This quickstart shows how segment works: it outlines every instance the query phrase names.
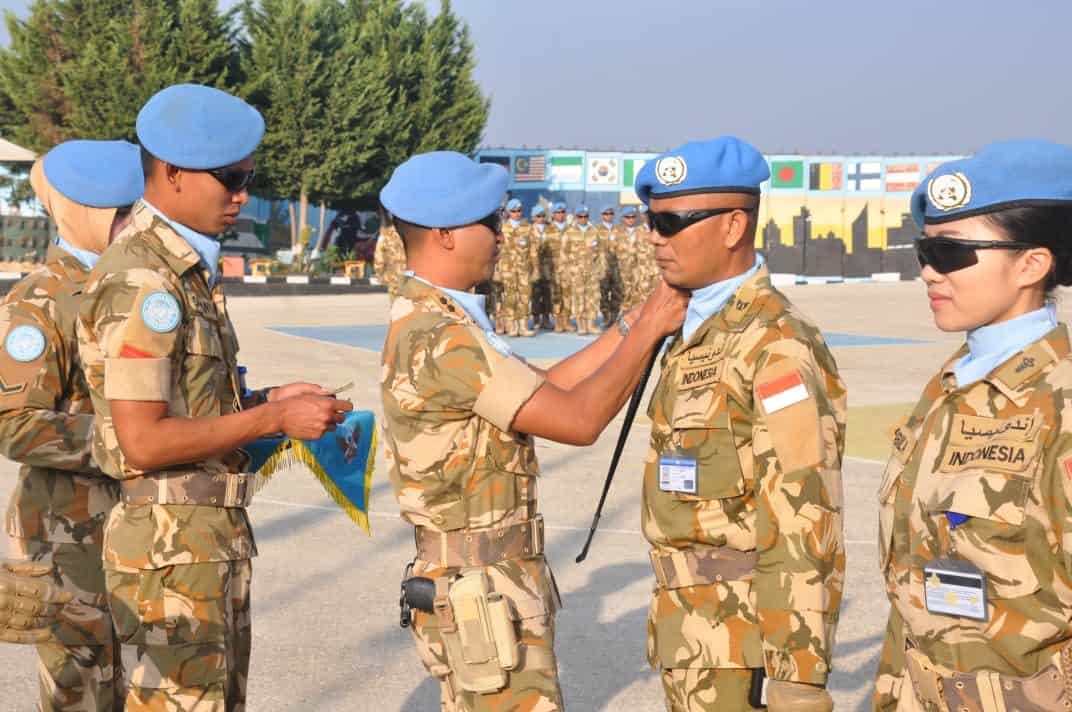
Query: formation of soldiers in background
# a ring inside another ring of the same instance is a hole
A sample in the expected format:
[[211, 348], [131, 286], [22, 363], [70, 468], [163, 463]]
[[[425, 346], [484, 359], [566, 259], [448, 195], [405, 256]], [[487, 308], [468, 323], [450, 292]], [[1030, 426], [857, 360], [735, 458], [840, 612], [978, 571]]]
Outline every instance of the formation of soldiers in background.
[[[534, 206], [525, 220], [520, 201], [513, 199], [506, 204], [499, 255], [492, 280], [476, 289], [487, 296], [487, 310], [497, 333], [509, 336], [535, 336], [541, 329], [592, 335], [614, 323], [619, 314], [641, 304], [660, 278], [646, 224], [635, 207], [626, 205], [617, 217], [614, 208], [604, 208], [599, 223], [592, 224], [587, 206], [579, 205], [570, 217], [563, 202], [553, 203], [549, 210], [543, 205]], [[377, 280], [386, 287], [392, 299], [396, 297], [406, 261], [402, 241], [390, 220], [384, 220], [373, 261]]]

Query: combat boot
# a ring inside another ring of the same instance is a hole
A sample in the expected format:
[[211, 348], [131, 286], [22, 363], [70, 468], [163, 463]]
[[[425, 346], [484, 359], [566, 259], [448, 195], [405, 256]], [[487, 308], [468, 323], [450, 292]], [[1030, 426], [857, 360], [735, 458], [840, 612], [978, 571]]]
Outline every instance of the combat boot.
[[504, 320], [500, 317], [496, 318], [495, 325], [495, 333], [500, 335], [504, 335], [506, 330]]
[[566, 330], [563, 324], [564, 320], [568, 325], [568, 321], [557, 315], [554, 319], [554, 333], [562, 333]]
[[[564, 317], [563, 319], [564, 325], [563, 323], [564, 328], [567, 333], [578, 333], [578, 327], [574, 327], [569, 317]], [[581, 323], [578, 321], [578, 325]]]
[[518, 322], [518, 332], [520, 336], [525, 337], [530, 337], [535, 335], [537, 333], [535, 331], [528, 328], [527, 320], [522, 320]]
[[517, 337], [519, 334], [518, 325], [517, 321], [513, 320], [507, 323], [506, 335], [510, 337]]

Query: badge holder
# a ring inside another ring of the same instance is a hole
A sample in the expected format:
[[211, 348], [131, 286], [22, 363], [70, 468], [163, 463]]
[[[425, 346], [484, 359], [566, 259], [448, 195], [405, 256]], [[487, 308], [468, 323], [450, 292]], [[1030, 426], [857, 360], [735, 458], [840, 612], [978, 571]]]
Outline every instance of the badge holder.
[[[966, 618], [983, 622], [988, 621], [986, 574], [974, 565], [957, 557], [955, 546], [951, 542], [949, 554], [933, 560], [923, 567], [924, 579], [925, 605], [929, 613], [960, 618]], [[951, 536], [957, 527], [970, 519], [967, 515], [946, 511]]]
[[676, 448], [661, 455], [659, 459], [659, 486], [661, 491], [697, 495], [698, 463], [694, 452]]

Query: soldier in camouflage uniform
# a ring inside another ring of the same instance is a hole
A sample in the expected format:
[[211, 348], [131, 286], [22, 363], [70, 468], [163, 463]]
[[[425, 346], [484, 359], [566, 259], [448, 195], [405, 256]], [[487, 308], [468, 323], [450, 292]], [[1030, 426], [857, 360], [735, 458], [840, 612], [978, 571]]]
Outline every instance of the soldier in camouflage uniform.
[[374, 272], [379, 282], [387, 287], [390, 299], [397, 297], [400, 281], [406, 266], [405, 252], [400, 238], [387, 215], [381, 225], [379, 238], [376, 244], [374, 252]]
[[833, 703], [825, 688], [830, 668], [844, 576], [841, 467], [845, 430], [846, 394], [835, 363], [818, 330], [772, 287], [766, 267], [753, 249], [760, 185], [770, 174], [765, 160], [755, 148], [732, 136], [688, 144], [646, 164], [637, 178], [637, 195], [650, 205], [655, 227], [652, 238], [665, 282], [692, 290], [686, 321], [663, 355], [661, 376], [649, 406], [652, 434], [643, 477], [642, 529], [650, 544], [656, 584], [648, 619], [648, 662], [661, 671], [668, 711], [753, 710], [749, 693], [752, 683], [768, 678], [770, 712], [830, 712]]
[[146, 175], [145, 196], [133, 209], [132, 222], [101, 257], [88, 278], [77, 324], [80, 353], [94, 408], [93, 457], [103, 472], [119, 481], [120, 501], [105, 522], [103, 553], [107, 591], [119, 640], [129, 648], [127, 710], [244, 711], [251, 640], [250, 605], [251, 559], [257, 551], [245, 509], [252, 495], [251, 476], [242, 472], [249, 459], [238, 447], [256, 438], [280, 432], [299, 438], [316, 438], [331, 429], [350, 405], [329, 397], [315, 384], [297, 384], [243, 394], [236, 361], [238, 344], [217, 273], [218, 235], [232, 224], [247, 198], [254, 165], [251, 155], [265, 129], [259, 113], [239, 99], [217, 89], [189, 84], [169, 87], [154, 95], [138, 114], [137, 129]]
[[[490, 274], [499, 233], [497, 208], [510, 178], [500, 165], [477, 163], [455, 152], [416, 155], [396, 169], [380, 198], [397, 218], [414, 275], [404, 281], [383, 349], [382, 388], [387, 463], [403, 518], [416, 528], [417, 556], [410, 573], [433, 581], [436, 593], [433, 611], [414, 610], [413, 632], [422, 663], [440, 683], [443, 712], [552, 712], [563, 709], [553, 646], [558, 595], [543, 552], [543, 524], [537, 508], [538, 467], [533, 436], [576, 444], [590, 444], [625, 402], [662, 335], [682, 322], [685, 297], [664, 285], [628, 322], [602, 336], [594, 344], [545, 372], [527, 365], [495, 334], [478, 297], [465, 290]], [[459, 593], [476, 586], [480, 594], [463, 606], [457, 603]]]
[[569, 266], [565, 256], [566, 237], [569, 227], [565, 204], [560, 202], [552, 205], [552, 220], [547, 229], [546, 238], [540, 248], [541, 275], [550, 274], [552, 307], [555, 333], [572, 332], [577, 331], [571, 323], [572, 291]]
[[635, 206], [627, 206], [622, 209], [619, 223], [616, 227], [616, 238], [618, 259], [623, 288], [622, 311], [628, 311], [643, 301], [643, 295], [641, 290], [638, 260], [640, 251], [652, 249], [645, 233], [637, 227], [637, 212]]
[[48, 581], [73, 597], [52, 627], [47, 642], [38, 643], [41, 709], [47, 710], [109, 711], [122, 708], [124, 692], [121, 660], [108, 609], [101, 558], [104, 520], [118, 500], [118, 487], [94, 467], [89, 454], [93, 417], [88, 391], [78, 358], [75, 324], [79, 299], [90, 268], [112, 238], [129, 220], [130, 205], [141, 196], [144, 183], [138, 148], [124, 141], [72, 141], [59, 145], [32, 166], [30, 177], [37, 198], [59, 226], [59, 237], [49, 249], [46, 264], [15, 285], [0, 305], [0, 331], [6, 346], [0, 354], [0, 453], [23, 465], [7, 511], [6, 526], [13, 557], [45, 566]]
[[499, 258], [503, 283], [503, 294], [502, 315], [508, 336], [532, 336], [536, 333], [527, 327], [532, 308], [532, 285], [538, 274], [538, 243], [532, 240], [530, 225], [521, 219], [521, 201], [512, 198], [507, 205], [507, 218], [503, 224], [503, 240]]
[[576, 212], [576, 222], [566, 230], [563, 249], [563, 260], [568, 270], [570, 313], [576, 318], [580, 335], [598, 333], [595, 323], [598, 314], [600, 298], [600, 286], [606, 272], [606, 253], [596, 228], [590, 224], [588, 206], [580, 205]]
[[604, 328], [615, 322], [621, 310], [624, 297], [624, 287], [622, 268], [622, 251], [625, 245], [618, 242], [620, 231], [614, 220], [614, 209], [608, 206], [601, 213], [602, 222], [597, 227], [600, 241], [604, 249], [605, 275], [601, 282], [600, 311], [603, 317]]
[[547, 225], [547, 210], [541, 205], [535, 205], [530, 212], [531, 221], [529, 239], [536, 254], [536, 270], [533, 276], [534, 280], [532, 288], [532, 310], [535, 330], [552, 328], [551, 319], [552, 306], [553, 260], [544, 248], [548, 238]]
[[967, 331], [967, 341], [930, 380], [913, 412], [894, 430], [892, 452], [880, 489], [880, 560], [891, 608], [873, 699], [874, 710], [909, 712], [1037, 712], [1072, 708], [1072, 359], [1067, 325], [1058, 323], [1052, 289], [1072, 284], [1072, 149], [1047, 142], [1027, 140], [992, 144], [971, 157], [942, 165], [919, 185], [911, 200], [913, 218], [925, 233], [916, 246], [936, 325], [944, 331]]

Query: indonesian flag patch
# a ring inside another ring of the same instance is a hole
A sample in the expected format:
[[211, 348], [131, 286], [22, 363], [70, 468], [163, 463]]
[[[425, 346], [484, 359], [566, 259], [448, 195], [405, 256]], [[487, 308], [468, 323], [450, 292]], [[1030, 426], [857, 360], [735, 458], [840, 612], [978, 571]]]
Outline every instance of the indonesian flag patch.
[[767, 414], [771, 414], [790, 406], [808, 399], [809, 394], [801, 376], [798, 372], [794, 371], [785, 375], [764, 383], [759, 384], [756, 389], [761, 401], [764, 410]]

